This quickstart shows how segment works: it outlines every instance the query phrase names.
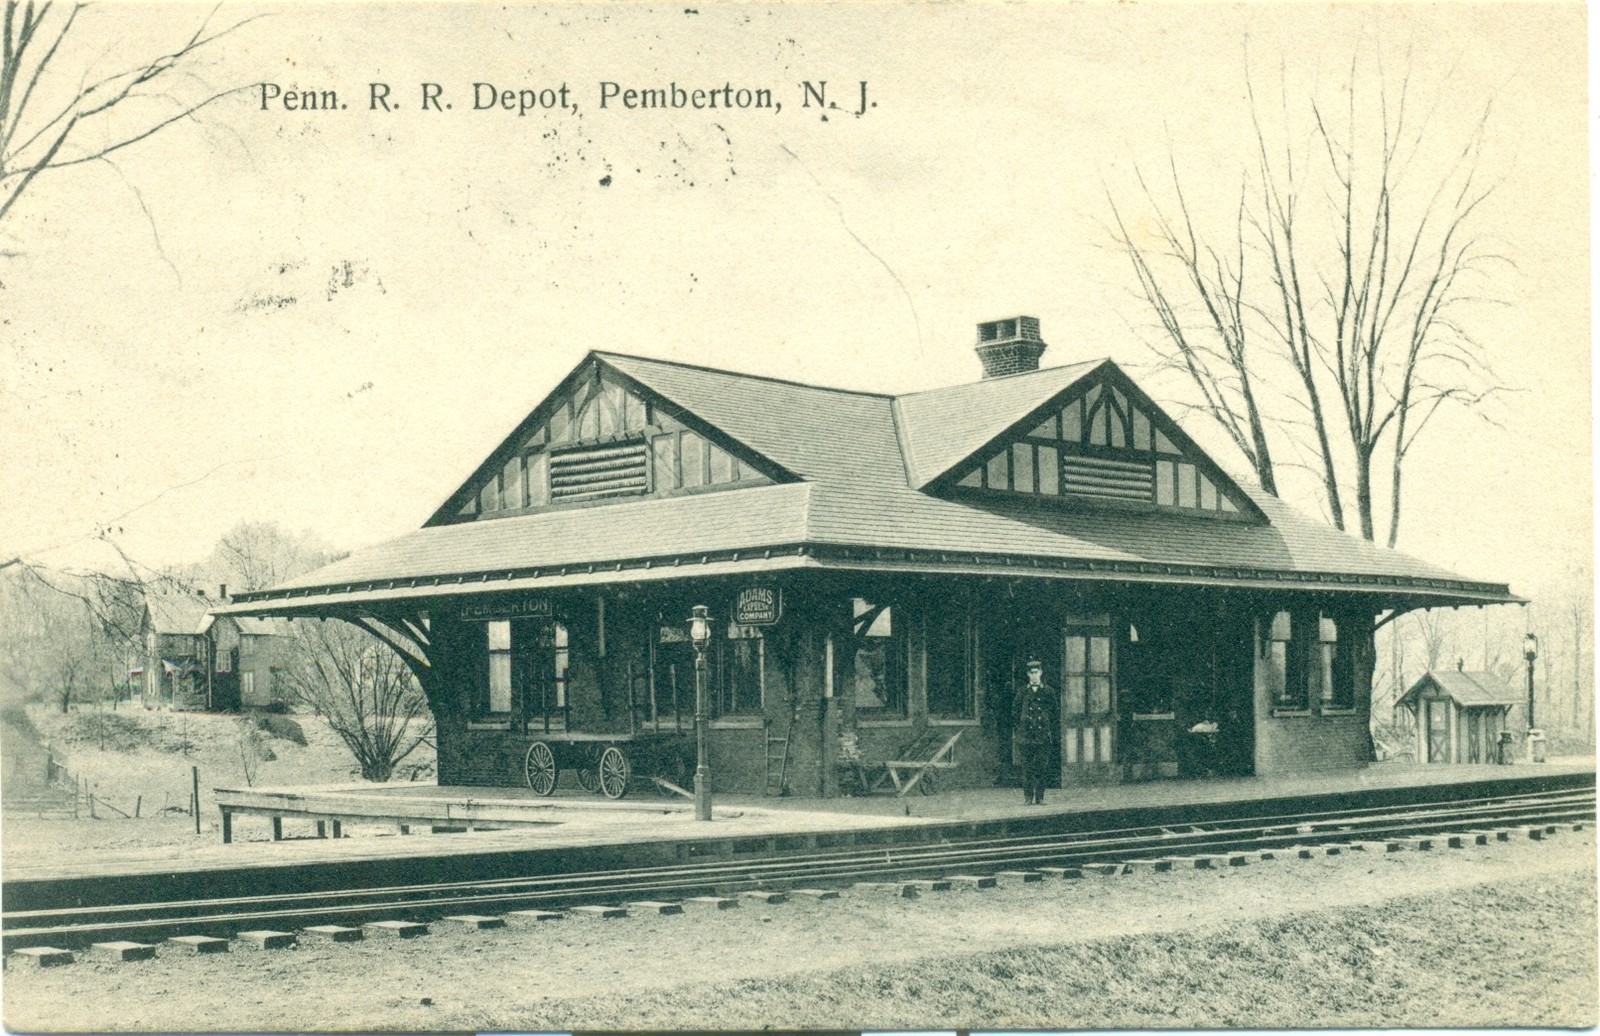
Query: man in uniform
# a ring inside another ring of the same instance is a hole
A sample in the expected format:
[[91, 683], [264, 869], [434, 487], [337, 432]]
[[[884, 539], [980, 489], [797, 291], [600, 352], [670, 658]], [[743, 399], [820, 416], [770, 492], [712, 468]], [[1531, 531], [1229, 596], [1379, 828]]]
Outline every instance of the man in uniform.
[[1027, 682], [1018, 691], [1014, 706], [1013, 735], [1019, 751], [1026, 804], [1043, 804], [1045, 781], [1055, 735], [1056, 692], [1043, 683], [1042, 664], [1036, 659], [1027, 662]]

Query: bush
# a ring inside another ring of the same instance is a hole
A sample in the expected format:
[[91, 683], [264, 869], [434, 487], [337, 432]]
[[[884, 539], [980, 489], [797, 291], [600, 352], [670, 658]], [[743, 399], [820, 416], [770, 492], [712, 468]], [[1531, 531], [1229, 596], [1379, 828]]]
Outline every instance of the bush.
[[257, 727], [274, 738], [291, 742], [300, 746], [306, 746], [307, 742], [303, 729], [298, 722], [286, 716], [267, 713], [259, 713], [256, 718]]

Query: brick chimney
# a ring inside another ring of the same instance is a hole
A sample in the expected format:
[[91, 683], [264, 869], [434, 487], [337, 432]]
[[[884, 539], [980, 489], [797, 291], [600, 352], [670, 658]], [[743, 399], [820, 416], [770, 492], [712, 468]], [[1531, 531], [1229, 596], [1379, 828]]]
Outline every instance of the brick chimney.
[[1040, 337], [1040, 322], [1036, 317], [1018, 316], [1012, 318], [977, 324], [978, 338], [976, 350], [983, 367], [983, 378], [987, 379], [1038, 370], [1040, 358], [1048, 345]]

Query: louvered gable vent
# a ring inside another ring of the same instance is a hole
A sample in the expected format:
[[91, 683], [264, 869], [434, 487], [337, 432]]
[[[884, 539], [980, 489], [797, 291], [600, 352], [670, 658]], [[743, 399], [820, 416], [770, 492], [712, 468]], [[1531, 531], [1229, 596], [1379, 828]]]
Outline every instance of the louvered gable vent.
[[636, 441], [554, 452], [550, 456], [550, 494], [552, 501], [572, 501], [648, 493], [648, 463], [649, 453], [646, 441], [642, 437]]
[[637, 390], [599, 362], [592, 358], [538, 409], [495, 454], [488, 469], [459, 490], [452, 520], [465, 521], [514, 515], [549, 507], [675, 493], [770, 484], [770, 479], [678, 419], [675, 408]]
[[1023, 436], [996, 444], [957, 480], [958, 487], [1085, 501], [1096, 501], [1220, 515], [1239, 515], [1250, 506], [1215, 465], [1192, 449], [1180, 448], [1162, 428], [1173, 427], [1168, 419], [1132, 396], [1131, 384], [1119, 377], [1108, 376], [1080, 386], [1056, 405]]

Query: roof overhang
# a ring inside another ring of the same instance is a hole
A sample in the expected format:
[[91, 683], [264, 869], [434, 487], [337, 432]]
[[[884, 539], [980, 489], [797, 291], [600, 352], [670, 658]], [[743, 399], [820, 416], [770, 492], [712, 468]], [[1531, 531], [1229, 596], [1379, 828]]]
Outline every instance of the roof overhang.
[[1503, 585], [1454, 580], [1342, 573], [1290, 572], [1238, 567], [1014, 555], [903, 550], [833, 544], [793, 544], [747, 550], [647, 558], [507, 571], [468, 573], [245, 593], [215, 614], [281, 616], [329, 614], [398, 602], [414, 602], [515, 591], [541, 591], [590, 586], [740, 576], [807, 569], [907, 575], [999, 577], [1158, 586], [1187, 586], [1275, 592], [1328, 593], [1379, 597], [1386, 607], [1400, 610], [1527, 603]]

